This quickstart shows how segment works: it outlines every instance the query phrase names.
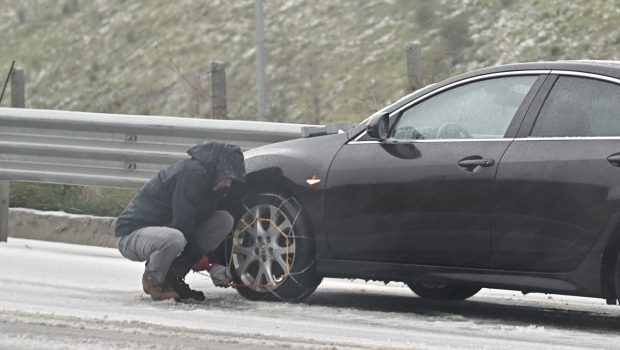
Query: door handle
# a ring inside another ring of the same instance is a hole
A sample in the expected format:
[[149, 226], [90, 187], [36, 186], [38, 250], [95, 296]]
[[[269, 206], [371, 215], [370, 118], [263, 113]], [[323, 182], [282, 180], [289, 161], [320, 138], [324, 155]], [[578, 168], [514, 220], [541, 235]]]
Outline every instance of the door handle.
[[496, 162], [492, 159], [484, 158], [477, 156], [472, 157], [467, 157], [462, 159], [458, 161], [458, 165], [463, 168], [467, 171], [473, 172], [480, 167], [490, 167]]
[[620, 153], [618, 154], [614, 154], [608, 157], [607, 159], [610, 164], [617, 167], [620, 167]]

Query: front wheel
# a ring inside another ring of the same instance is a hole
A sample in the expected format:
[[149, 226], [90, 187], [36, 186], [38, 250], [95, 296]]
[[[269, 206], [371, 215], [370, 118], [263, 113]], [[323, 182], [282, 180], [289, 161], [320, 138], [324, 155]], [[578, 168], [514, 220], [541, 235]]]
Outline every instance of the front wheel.
[[237, 290], [240, 295], [251, 300], [268, 300], [301, 301], [312, 293], [319, 284], [321, 280], [316, 271], [315, 243], [309, 220], [294, 197], [286, 197], [280, 194], [264, 193], [249, 196], [242, 201], [243, 207], [238, 215], [236, 227], [233, 233], [231, 257], [233, 276], [238, 285]]
[[406, 283], [414, 293], [423, 298], [441, 300], [464, 300], [473, 296], [482, 288], [443, 284], [419, 283]]

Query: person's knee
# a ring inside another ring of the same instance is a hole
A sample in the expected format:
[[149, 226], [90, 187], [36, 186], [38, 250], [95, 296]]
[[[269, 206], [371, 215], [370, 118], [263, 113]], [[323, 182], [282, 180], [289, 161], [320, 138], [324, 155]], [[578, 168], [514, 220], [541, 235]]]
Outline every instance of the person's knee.
[[234, 224], [234, 220], [231, 214], [226, 211], [218, 210], [211, 215], [208, 220], [204, 222], [199, 226], [195, 241], [201, 249], [206, 252], [210, 252], [219, 246], [224, 239], [232, 232]]
[[180, 253], [185, 247], [187, 243], [187, 242], [182, 232], [176, 229], [171, 229], [167, 238], [167, 242], [170, 248], [171, 249], [179, 252]]
[[214, 213], [214, 219], [219, 223], [219, 227], [222, 235], [226, 235], [232, 231], [233, 229], [234, 223], [234, 219], [230, 213], [226, 211], [220, 210], [219, 210]]

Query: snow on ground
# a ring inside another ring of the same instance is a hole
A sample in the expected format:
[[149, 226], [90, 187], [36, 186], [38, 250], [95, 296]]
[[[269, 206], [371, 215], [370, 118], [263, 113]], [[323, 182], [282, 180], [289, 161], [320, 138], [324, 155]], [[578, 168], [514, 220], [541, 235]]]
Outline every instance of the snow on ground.
[[305, 303], [295, 304], [247, 301], [231, 289], [214, 288], [205, 276], [190, 274], [188, 284], [205, 292], [207, 299], [202, 303], [153, 302], [141, 292], [142, 264], [128, 261], [113, 249], [9, 238], [9, 242], [0, 245], [0, 348], [22, 349], [51, 348], [122, 349], [126, 348], [181, 349], [217, 349], [233, 346], [237, 349], [267, 348], [398, 349], [616, 349], [620, 326], [620, 308], [606, 305], [598, 299], [536, 294], [523, 295], [513, 291], [484, 290], [470, 300], [462, 302], [431, 302], [418, 298], [401, 283], [387, 284], [327, 279]]
[[68, 213], [63, 211], [44, 211], [35, 209], [27, 208], [11, 207], [10, 210], [11, 211], [23, 213], [27, 213], [40, 216], [43, 215], [48, 216], [61, 217], [71, 219], [83, 218], [102, 219], [116, 219], [113, 217], [108, 217], [89, 215]]

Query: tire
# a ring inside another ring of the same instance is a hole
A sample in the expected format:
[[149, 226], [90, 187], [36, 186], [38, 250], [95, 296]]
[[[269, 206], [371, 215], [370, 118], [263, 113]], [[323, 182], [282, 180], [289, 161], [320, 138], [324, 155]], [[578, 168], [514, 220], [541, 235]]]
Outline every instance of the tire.
[[614, 271], [614, 284], [616, 297], [620, 302], [620, 253], [619, 253], [616, 259], [616, 261]]
[[438, 300], [448, 300], [453, 301], [460, 300], [464, 300], [473, 296], [482, 288], [463, 286], [444, 284], [418, 283], [407, 283], [410, 289], [416, 294], [422, 298]]
[[243, 208], [236, 216], [236, 224], [232, 239], [232, 246], [230, 259], [233, 278], [237, 284], [238, 293], [248, 299], [253, 300], [294, 302], [303, 300], [317, 288], [321, 281], [316, 271], [316, 263], [315, 244], [310, 222], [298, 202], [294, 198], [272, 193], [253, 194], [243, 200]]

